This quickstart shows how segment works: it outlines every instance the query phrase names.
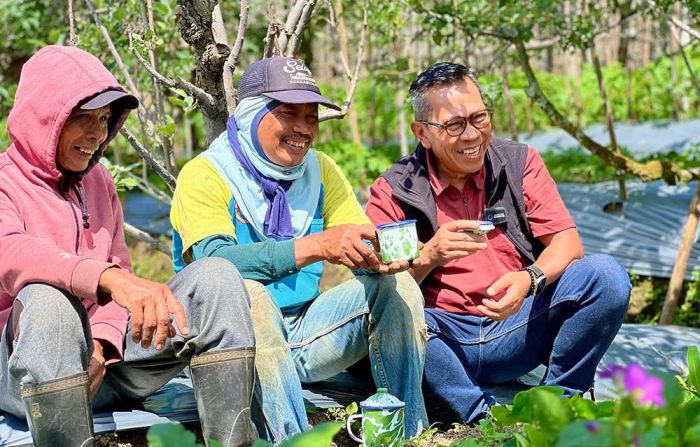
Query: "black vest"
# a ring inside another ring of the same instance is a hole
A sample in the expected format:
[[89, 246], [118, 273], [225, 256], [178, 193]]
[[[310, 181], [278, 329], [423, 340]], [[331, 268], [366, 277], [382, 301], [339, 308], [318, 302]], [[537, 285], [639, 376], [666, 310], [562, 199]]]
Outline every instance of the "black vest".
[[[487, 207], [498, 206], [506, 209], [507, 222], [499, 226], [518, 251], [533, 264], [544, 248], [543, 244], [532, 235], [526, 216], [522, 184], [528, 149], [527, 145], [508, 140], [503, 140], [494, 138], [490, 144], [484, 162], [486, 167], [485, 190]], [[415, 152], [398, 160], [395, 164], [382, 174], [392, 188], [392, 196], [399, 203], [407, 219], [416, 219], [419, 240], [424, 243], [430, 240], [438, 230], [435, 198], [429, 180], [427, 162], [428, 151], [419, 143]]]

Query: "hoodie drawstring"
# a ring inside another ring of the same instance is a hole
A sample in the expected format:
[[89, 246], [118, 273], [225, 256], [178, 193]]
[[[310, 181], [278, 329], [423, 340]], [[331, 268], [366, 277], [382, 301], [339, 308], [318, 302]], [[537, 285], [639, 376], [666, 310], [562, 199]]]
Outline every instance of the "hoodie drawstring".
[[77, 195], [81, 211], [82, 216], [83, 226], [86, 229], [90, 228], [89, 217], [90, 217], [87, 208], [87, 204], [85, 199], [84, 192], [81, 182], [75, 183], [75, 188]]

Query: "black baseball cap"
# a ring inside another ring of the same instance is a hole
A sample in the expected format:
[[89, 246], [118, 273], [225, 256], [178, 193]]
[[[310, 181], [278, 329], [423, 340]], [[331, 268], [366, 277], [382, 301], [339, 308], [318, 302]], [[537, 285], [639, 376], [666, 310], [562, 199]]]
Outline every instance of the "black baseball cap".
[[263, 95], [284, 103], [292, 104], [315, 103], [337, 110], [341, 110], [341, 108], [326, 98], [322, 96], [310, 70], [301, 60], [289, 57], [274, 56], [254, 62], [246, 69], [240, 81], [238, 89], [238, 96], [240, 100], [250, 97]]
[[119, 105], [126, 109], [136, 109], [139, 103], [138, 99], [132, 95], [119, 90], [108, 90], [94, 96], [84, 103], [80, 105], [80, 109], [85, 110], [92, 110], [100, 108], [113, 103], [119, 100]]

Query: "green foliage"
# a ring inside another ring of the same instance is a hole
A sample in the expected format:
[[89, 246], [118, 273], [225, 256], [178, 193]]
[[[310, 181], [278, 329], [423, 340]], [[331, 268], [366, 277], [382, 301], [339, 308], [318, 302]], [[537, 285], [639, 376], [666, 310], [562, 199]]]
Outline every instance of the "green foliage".
[[368, 186], [399, 157], [399, 151], [397, 146], [382, 146], [370, 147], [363, 145], [357, 145], [348, 141], [334, 140], [315, 146], [315, 149], [322, 151], [331, 157], [338, 165], [351, 183], [356, 188], [364, 188]]
[[[147, 438], [149, 447], [205, 447], [201, 444], [196, 442], [196, 438], [195, 434], [189, 431], [182, 425], [178, 423], [170, 424], [158, 424], [151, 427], [147, 433]], [[339, 432], [343, 425], [342, 422], [334, 421], [322, 423], [303, 433], [296, 435], [280, 444], [279, 447], [319, 447], [330, 446], [334, 436]], [[271, 447], [272, 443], [259, 439], [253, 443], [253, 447]], [[220, 443], [210, 440], [209, 447], [221, 447]]]
[[[608, 165], [599, 158], [584, 150], [576, 148], [570, 148], [563, 150], [548, 150], [541, 154], [544, 161], [555, 182], [589, 183], [616, 180], [617, 176], [614, 168]], [[682, 152], [657, 153], [647, 157], [635, 157], [625, 148], [621, 148], [621, 152], [631, 158], [643, 163], [653, 160], [659, 160], [676, 164], [681, 169], [700, 167], [700, 149], [697, 144]]]
[[[585, 400], [578, 396], [561, 398], [562, 390], [552, 387], [537, 387], [517, 394], [512, 405], [493, 407], [492, 413], [498, 427], [520, 426], [504, 444], [524, 446], [589, 447], [626, 447], [631, 445], [658, 446], [696, 445], [700, 431], [700, 398], [692, 392], [698, 379], [700, 361], [696, 349], [691, 348], [688, 353], [689, 374], [686, 383], [663, 373], [653, 373], [649, 376], [662, 379], [664, 404], [659, 406], [639, 403], [636, 388], [626, 388], [626, 383], [620, 377], [616, 380], [619, 396], [616, 401], [594, 402]], [[489, 445], [473, 441], [458, 444], [462, 446]]]
[[130, 190], [139, 185], [139, 180], [130, 176], [133, 170], [141, 165], [141, 163], [137, 163], [127, 166], [122, 166], [111, 163], [108, 159], [103, 157], [100, 162], [107, 167], [107, 169], [113, 178], [117, 191], [123, 191]]
[[[196, 442], [196, 438], [195, 434], [189, 431], [182, 425], [177, 422], [172, 424], [158, 424], [151, 427], [147, 433], [147, 439], [149, 447], [205, 447], [201, 444]], [[216, 442], [209, 443], [213, 447], [222, 445]]]
[[[279, 447], [323, 447], [330, 446], [334, 436], [338, 433], [343, 426], [343, 423], [338, 421], [319, 423], [308, 431], [301, 433], [279, 444]], [[252, 447], [272, 447], [271, 443], [261, 440], [257, 440]]]

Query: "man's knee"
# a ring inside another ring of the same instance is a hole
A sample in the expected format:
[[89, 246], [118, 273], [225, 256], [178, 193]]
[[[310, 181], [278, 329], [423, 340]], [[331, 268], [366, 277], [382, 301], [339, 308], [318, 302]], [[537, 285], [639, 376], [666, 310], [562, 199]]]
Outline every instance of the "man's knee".
[[395, 275], [382, 276], [383, 288], [388, 288], [394, 291], [394, 295], [398, 297], [401, 303], [409, 309], [412, 315], [420, 315], [423, 319], [424, 302], [423, 295], [418, 285], [410, 274], [406, 272], [402, 272]]
[[395, 275], [382, 275], [377, 278], [380, 283], [378, 290], [379, 295], [377, 300], [384, 300], [385, 310], [391, 312], [396, 320], [410, 321], [412, 325], [420, 331], [423, 339], [427, 339], [427, 328], [425, 324], [424, 311], [424, 302], [423, 295], [419, 287], [411, 275], [406, 272], [402, 272]]
[[598, 292], [601, 300], [610, 310], [617, 311], [624, 313], [627, 309], [631, 290], [631, 286], [628, 273], [612, 256], [604, 254], [596, 254], [587, 256], [576, 262], [573, 266], [581, 277], [589, 278], [591, 282], [591, 287]]
[[13, 325], [14, 339], [18, 338], [20, 331], [35, 330], [40, 330], [55, 340], [68, 344], [85, 340], [85, 332], [84, 321], [87, 317], [87, 313], [80, 300], [50, 285], [34, 283], [26, 286], [20, 291], [13, 305], [11, 319], [7, 323]]
[[196, 291], [207, 291], [205, 299], [208, 303], [213, 304], [218, 308], [218, 300], [225, 300], [229, 302], [234, 301], [239, 301], [247, 307], [250, 306], [249, 298], [243, 285], [243, 280], [239, 272], [233, 263], [225, 259], [212, 257], [198, 260], [189, 265], [183, 273], [187, 275], [187, 282], [191, 284], [196, 284]]
[[277, 306], [270, 292], [261, 283], [251, 280], [244, 280], [244, 284], [250, 296], [251, 302], [251, 311], [255, 335], [258, 349], [284, 345], [287, 343], [282, 326], [282, 319], [281, 312]]

